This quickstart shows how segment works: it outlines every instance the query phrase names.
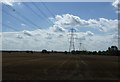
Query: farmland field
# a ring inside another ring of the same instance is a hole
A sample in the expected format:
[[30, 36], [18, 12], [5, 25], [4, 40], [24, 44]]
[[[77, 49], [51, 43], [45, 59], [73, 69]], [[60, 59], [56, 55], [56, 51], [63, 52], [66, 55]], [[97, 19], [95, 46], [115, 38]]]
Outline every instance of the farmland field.
[[3, 80], [117, 80], [118, 78], [118, 56], [111, 56], [87, 55], [73, 55], [61, 53], [52, 53], [48, 54], [38, 53], [30, 53], [20, 52], [22, 53], [14, 52], [10, 53], [4, 52], [2, 54], [2, 76]]

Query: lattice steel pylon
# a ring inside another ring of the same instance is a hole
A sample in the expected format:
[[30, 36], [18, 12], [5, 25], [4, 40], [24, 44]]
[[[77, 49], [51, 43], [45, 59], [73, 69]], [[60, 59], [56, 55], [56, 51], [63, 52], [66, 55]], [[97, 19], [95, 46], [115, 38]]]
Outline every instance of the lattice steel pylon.
[[75, 51], [75, 33], [74, 35], [75, 29], [71, 28], [73, 29], [70, 29], [70, 43], [69, 48], [69, 52], [74, 51]]
[[80, 42], [79, 45], [79, 51], [86, 51], [84, 44]]
[[79, 43], [79, 51], [82, 51], [82, 43]]

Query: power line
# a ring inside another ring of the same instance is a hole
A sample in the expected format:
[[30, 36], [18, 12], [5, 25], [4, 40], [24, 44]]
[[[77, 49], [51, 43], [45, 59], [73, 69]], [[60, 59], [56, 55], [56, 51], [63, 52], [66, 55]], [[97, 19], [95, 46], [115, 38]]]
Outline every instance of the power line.
[[72, 50], [75, 51], [75, 39], [74, 35], [75, 37], [74, 31], [75, 33], [75, 29], [71, 28], [73, 29], [70, 29], [70, 41], [69, 52]]
[[11, 26], [7, 25], [3, 23], [1, 24], [4, 25], [6, 27], [11, 29], [15, 31], [19, 31], [19, 30], [14, 28]]
[[[47, 17], [47, 16], [38, 6], [33, 3], [35, 2], [32, 3], [36, 8], [37, 9], [41, 12], [39, 13], [43, 13], [41, 14], [45, 17]], [[53, 23], [50, 19], [48, 20], [52, 23]]]
[[[25, 4], [24, 4], [27, 8], [31, 10], [33, 13], [39, 17], [41, 17], [43, 19], [45, 18], [43, 17], [34, 11], [29, 5]], [[46, 20], [50, 25], [51, 23], [50, 22]]]
[[23, 5], [25, 6], [29, 9], [36, 15], [39, 17], [42, 17], [34, 11], [29, 5], [25, 4]]
[[[44, 2], [41, 2], [43, 5], [54, 18], [54, 15], [45, 4]], [[42, 1], [43, 0], [41, 0], [41, 1]]]
[[[39, 27], [39, 26], [33, 23], [33, 22], [23, 15], [10, 6], [12, 10], [18, 14], [20, 15], [18, 16], [20, 16], [30, 23], [31, 24], [35, 26], [34, 28], [39, 29], [35, 27]], [[9, 8], [7, 4], [6, 6]]]
[[[17, 17], [14, 16], [6, 11], [2, 9], [6, 15], [8, 15], [14, 18], [18, 21], [18, 20], [23, 23], [26, 24], [26, 22]], [[27, 28], [28, 28], [28, 27], [27, 26]]]

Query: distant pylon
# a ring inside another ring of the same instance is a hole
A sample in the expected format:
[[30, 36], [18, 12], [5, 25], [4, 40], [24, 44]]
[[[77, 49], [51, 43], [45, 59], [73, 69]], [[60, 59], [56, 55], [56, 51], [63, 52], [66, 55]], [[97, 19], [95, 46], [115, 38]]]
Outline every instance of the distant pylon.
[[79, 45], [79, 51], [85, 51], [86, 50], [83, 44], [83, 43], [80, 42]]
[[81, 51], [86, 51], [85, 45], [82, 41], [81, 38], [76, 38], [78, 42], [77, 41], [78, 46], [78, 50]]
[[79, 43], [79, 51], [82, 51], [82, 43]]
[[75, 33], [75, 29], [71, 28], [73, 29], [70, 29], [70, 43], [69, 48], [69, 52], [73, 50], [75, 51], [75, 39], [74, 35], [75, 37], [74, 31]]

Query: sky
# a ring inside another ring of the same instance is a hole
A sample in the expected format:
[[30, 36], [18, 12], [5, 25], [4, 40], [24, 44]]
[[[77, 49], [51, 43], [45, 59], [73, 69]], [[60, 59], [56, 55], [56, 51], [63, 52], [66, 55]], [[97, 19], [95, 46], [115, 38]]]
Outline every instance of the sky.
[[2, 44], [2, 49], [5, 50], [37, 50], [48, 49], [46, 50], [68, 51], [69, 47], [70, 35], [70, 29], [73, 28], [76, 30], [74, 34], [75, 34], [75, 50], [79, 50], [80, 46], [79, 43], [82, 43], [82, 47], [84, 50], [95, 51], [103, 50], [107, 50], [107, 48], [113, 45], [117, 46], [118, 44], [118, 20], [119, 8], [118, 6], [119, 2], [118, 0], [114, 2], [3, 2], [2, 5], [2, 31], [0, 34], [3, 35]]

